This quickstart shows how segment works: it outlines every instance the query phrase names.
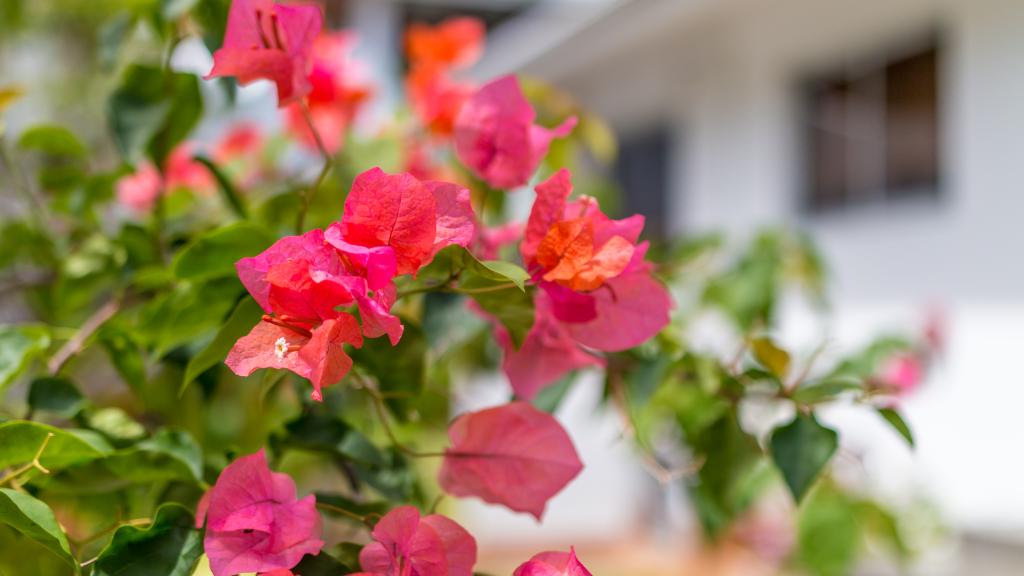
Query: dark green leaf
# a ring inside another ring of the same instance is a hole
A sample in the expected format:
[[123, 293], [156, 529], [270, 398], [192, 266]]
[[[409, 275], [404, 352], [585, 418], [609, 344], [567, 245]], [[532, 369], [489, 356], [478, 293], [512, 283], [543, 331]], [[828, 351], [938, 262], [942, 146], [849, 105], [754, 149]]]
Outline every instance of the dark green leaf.
[[215, 178], [218, 184], [218, 188], [225, 201], [238, 217], [242, 219], [247, 218], [247, 211], [240, 195], [228, 176], [208, 158], [204, 156], [196, 156], [194, 159], [205, 166]]
[[755, 357], [759, 363], [780, 379], [784, 379], [789, 370], [791, 359], [789, 353], [779, 347], [769, 338], [754, 338], [751, 342], [752, 349]]
[[838, 435], [835, 431], [821, 425], [812, 415], [799, 414], [789, 423], [776, 429], [772, 434], [770, 441], [771, 455], [795, 499], [799, 502], [832, 457], [838, 446]]
[[32, 360], [46, 351], [50, 344], [50, 334], [46, 327], [39, 325], [0, 325], [0, 393], [24, 371]]
[[895, 409], [889, 408], [879, 408], [878, 412], [886, 421], [895, 430], [902, 436], [911, 447], [915, 447], [915, 442], [913, 434], [909, 426], [901, 415]]
[[134, 64], [126, 70], [120, 86], [115, 90], [108, 104], [108, 112], [116, 143], [123, 156], [132, 164], [140, 160], [144, 151], [158, 165], [162, 165], [169, 152], [187, 136], [199, 119], [203, 107], [196, 75], [167, 71], [160, 68]]
[[38, 151], [50, 156], [59, 157], [72, 157], [81, 158], [87, 154], [87, 150], [74, 134], [64, 127], [56, 125], [39, 125], [26, 130], [19, 139], [19, 146], [24, 149]]
[[264, 310], [251, 298], [243, 298], [210, 343], [190, 360], [186, 368], [184, 379], [181, 386], [180, 393], [184, 393], [186, 387], [202, 373], [214, 366], [224, 361], [228, 353], [238, 339], [244, 336], [260, 321]]
[[58, 523], [51, 509], [43, 502], [27, 494], [2, 487], [0, 491], [0, 522], [9, 526], [40, 544], [73, 566], [74, 572], [79, 573], [78, 564], [71, 552], [67, 538]]
[[191, 576], [202, 552], [202, 543], [199, 531], [194, 528], [193, 514], [178, 504], [165, 504], [157, 510], [152, 524], [145, 528], [124, 525], [116, 531], [107, 547], [101, 552], [95, 564], [93, 576]]
[[705, 533], [712, 538], [717, 537], [745, 511], [752, 499], [743, 491], [748, 485], [747, 479], [758, 469], [761, 456], [756, 440], [742, 429], [734, 411], [725, 410], [718, 419], [709, 425], [703, 424], [700, 432], [689, 436], [696, 458], [703, 460], [695, 483], [689, 486], [689, 492]]
[[238, 222], [211, 231], [199, 236], [174, 257], [171, 268], [178, 278], [196, 281], [235, 276], [235, 262], [242, 258], [257, 255], [273, 243], [274, 239], [264, 227], [248, 222]]
[[100, 330], [97, 337], [104, 348], [118, 373], [127, 385], [138, 394], [141, 390], [146, 381], [146, 371], [141, 348], [134, 335], [123, 327], [113, 322], [107, 322]]
[[[368, 520], [382, 516], [389, 511], [390, 506], [387, 502], [381, 501], [358, 502], [341, 495], [335, 494], [316, 492], [316, 498], [318, 505], [322, 504], [350, 512], [356, 516], [369, 517]], [[350, 520], [356, 520], [353, 516], [342, 513], [337, 511], [333, 511], [329, 508], [320, 508], [326, 513], [333, 516]]]
[[293, 573], [303, 576], [336, 576], [353, 573], [359, 565], [351, 566], [344, 563], [327, 552], [323, 551], [316, 555], [306, 555], [302, 559], [292, 570]]
[[58, 377], [43, 377], [33, 380], [29, 388], [28, 403], [32, 411], [44, 411], [51, 412], [65, 418], [70, 418], [76, 415], [86, 404], [86, 400], [70, 380]]
[[236, 305], [244, 289], [235, 277], [227, 277], [199, 284], [180, 285], [173, 291], [147, 303], [141, 313], [137, 334], [155, 347], [157, 356], [162, 356], [178, 346], [193, 343], [219, 328]]
[[31, 462], [49, 434], [53, 434], [40, 458], [41, 464], [48, 469], [54, 470], [101, 457], [110, 451], [109, 445], [96, 435], [81, 431], [66, 430], [34, 422], [16, 420], [0, 423], [0, 469], [21, 465]]

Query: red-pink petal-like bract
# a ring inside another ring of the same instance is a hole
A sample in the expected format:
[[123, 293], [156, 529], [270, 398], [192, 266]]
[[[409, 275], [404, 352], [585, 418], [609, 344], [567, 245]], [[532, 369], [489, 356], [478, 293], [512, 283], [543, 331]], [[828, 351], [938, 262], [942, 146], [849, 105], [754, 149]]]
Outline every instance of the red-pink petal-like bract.
[[378, 521], [371, 534], [375, 541], [364, 547], [360, 554], [360, 563], [365, 574], [376, 576], [471, 576], [477, 553], [475, 540], [463, 527], [448, 518], [440, 515], [430, 515], [422, 517], [417, 509], [411, 506], [402, 506], [391, 511]]
[[576, 117], [571, 117], [556, 128], [548, 129], [534, 124], [535, 112], [524, 96], [515, 77], [510, 75], [497, 79], [483, 86], [462, 106], [456, 119], [454, 130], [455, 150], [461, 162], [493, 188], [510, 189], [525, 185], [531, 178], [547, 151], [552, 139], [567, 136], [576, 125]]
[[583, 466], [568, 434], [552, 416], [525, 402], [513, 402], [505, 405], [461, 415], [449, 427], [450, 446], [446, 451], [439, 478], [442, 489], [453, 495], [463, 497], [476, 496], [488, 502], [503, 505], [515, 511], [530, 513], [539, 520], [543, 515], [547, 502], [581, 472]]
[[265, 455], [262, 449], [257, 453], [239, 458], [226, 467], [206, 496], [197, 516], [197, 527], [202, 527], [205, 516], [206, 531], [204, 546], [213, 576], [232, 576], [245, 572], [269, 572], [292, 569], [306, 554], [317, 555], [325, 543], [320, 539], [321, 525], [313, 494], [297, 500], [295, 485], [291, 478], [285, 474], [271, 472], [267, 466]]
[[205, 78], [233, 76], [243, 85], [258, 79], [272, 80], [277, 88], [279, 107], [308, 95], [312, 88], [308, 78], [314, 41], [318, 36], [322, 27], [322, 15], [319, 7], [312, 5], [292, 5], [278, 4], [271, 0], [233, 0], [230, 8], [223, 46], [214, 53], [214, 67]]
[[546, 552], [538, 554], [517, 568], [512, 576], [593, 576], [579, 561], [573, 548], [569, 553], [559, 552]]

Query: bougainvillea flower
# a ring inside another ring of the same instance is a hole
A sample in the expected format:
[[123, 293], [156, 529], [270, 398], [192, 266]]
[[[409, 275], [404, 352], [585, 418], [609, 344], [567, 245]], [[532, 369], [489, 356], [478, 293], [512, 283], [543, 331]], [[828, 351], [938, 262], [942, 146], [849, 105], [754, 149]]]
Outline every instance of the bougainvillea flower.
[[224, 133], [213, 150], [213, 158], [217, 163], [225, 164], [233, 162], [238, 159], [248, 157], [258, 152], [263, 147], [263, 136], [258, 126], [248, 122], [240, 122], [232, 126]]
[[402, 506], [391, 511], [378, 521], [372, 532], [373, 542], [364, 547], [359, 556], [364, 576], [471, 576], [477, 553], [475, 540], [463, 527], [448, 518], [440, 515], [421, 516], [418, 510], [411, 506]]
[[503, 369], [518, 397], [527, 399], [573, 370], [602, 363], [592, 351], [619, 351], [639, 345], [656, 334], [668, 323], [672, 300], [665, 287], [651, 275], [651, 265], [644, 261], [648, 243], [637, 243], [644, 223], [641, 215], [614, 221], [603, 214], [593, 199], [584, 197], [569, 203], [572, 186], [569, 171], [561, 170], [536, 187], [537, 194], [520, 247], [522, 258], [538, 287], [535, 297], [535, 322], [521, 348], [517, 350], [501, 327], [496, 325], [496, 335], [505, 352]]
[[502, 369], [509, 379], [517, 398], [531, 401], [540, 390], [557, 381], [570, 372], [590, 366], [601, 367], [605, 365], [603, 359], [586, 352], [577, 344], [567, 326], [553, 316], [549, 299], [543, 292], [538, 292], [535, 299], [535, 319], [521, 346], [516, 348], [509, 333], [500, 323], [493, 319], [496, 340], [503, 351]]
[[206, 168], [201, 164], [193, 159], [193, 145], [187, 142], [181, 144], [171, 151], [165, 162], [163, 179], [157, 167], [149, 163], [143, 163], [135, 173], [120, 178], [115, 186], [118, 202], [138, 212], [151, 211], [162, 189], [165, 193], [184, 188], [202, 194], [207, 194], [213, 191], [214, 180]]
[[306, 554], [318, 555], [322, 547], [320, 518], [315, 506], [315, 496], [310, 495], [298, 500], [294, 482], [287, 474], [271, 472], [267, 466], [265, 455], [262, 449], [257, 453], [239, 458], [227, 466], [221, 473], [216, 483], [203, 498], [197, 511], [197, 527], [202, 527], [205, 518], [206, 531], [204, 545], [213, 576], [233, 576], [240, 573], [267, 572], [292, 569]]
[[405, 48], [407, 57], [413, 66], [428, 65], [456, 68], [470, 66], [478, 60], [482, 52], [485, 30], [483, 22], [478, 19], [469, 17], [458, 17], [448, 19], [434, 26], [421, 23], [414, 23], [407, 28], [405, 34]]
[[524, 96], [515, 77], [508, 75], [486, 84], [463, 105], [456, 120], [454, 132], [456, 152], [461, 162], [479, 177], [495, 188], [508, 189], [524, 185], [530, 180], [554, 138], [567, 136], [576, 125], [576, 117], [571, 117], [554, 129], [548, 129], [534, 124], [535, 112]]
[[593, 576], [579, 561], [573, 548], [569, 553], [559, 552], [545, 552], [536, 555], [516, 569], [513, 576]]
[[273, 80], [277, 88], [279, 107], [307, 95], [313, 89], [308, 78], [314, 41], [322, 28], [322, 15], [319, 7], [312, 5], [282, 5], [270, 0], [233, 0], [229, 12], [223, 46], [214, 53], [214, 67], [205, 78], [233, 76], [243, 85], [259, 79]]
[[917, 389], [922, 381], [924, 370], [921, 360], [914, 353], [906, 353], [893, 356], [885, 361], [879, 373], [878, 379], [886, 386], [894, 390], [896, 394], [902, 396], [910, 393]]
[[450, 136], [454, 132], [456, 120], [462, 108], [475, 91], [474, 85], [467, 82], [454, 80], [445, 69], [434, 66], [420, 66], [411, 69], [406, 78], [406, 88], [413, 110], [423, 126], [433, 134], [441, 136]]
[[397, 274], [413, 274], [430, 261], [438, 250], [450, 244], [467, 245], [473, 237], [475, 225], [467, 191], [453, 184], [420, 181], [410, 174], [388, 174], [376, 167], [357, 176], [348, 195], [342, 220], [327, 229], [326, 241], [339, 250], [344, 251], [351, 245], [372, 248], [386, 246], [394, 251]]
[[489, 260], [498, 259], [503, 248], [514, 243], [522, 237], [524, 226], [522, 222], [513, 221], [496, 227], [488, 227], [478, 224], [477, 229], [477, 235], [472, 246], [473, 253], [479, 260]]
[[324, 232], [316, 228], [300, 236], [288, 236], [280, 239], [262, 253], [254, 257], [244, 258], [235, 263], [239, 278], [248, 291], [266, 312], [271, 313], [276, 312], [270, 303], [271, 284], [267, 277], [273, 267], [280, 264], [299, 261], [307, 263], [313, 276], [320, 279], [343, 275], [344, 266], [336, 251], [326, 244]]
[[345, 351], [344, 346], [362, 347], [362, 336], [359, 324], [351, 314], [339, 312], [336, 318], [324, 321], [314, 326], [297, 320], [266, 316], [248, 334], [237, 341], [224, 361], [234, 373], [240, 376], [247, 376], [262, 368], [285, 369], [310, 380], [314, 388], [311, 397], [317, 401], [322, 401], [322, 389], [340, 381], [351, 368], [352, 361]]
[[[351, 56], [356, 37], [349, 32], [323, 33], [316, 39], [313, 49], [312, 68], [308, 78], [311, 88], [307, 101], [311, 121], [327, 151], [332, 154], [341, 149], [347, 130], [365, 103], [369, 101], [373, 91], [364, 69]], [[317, 148], [316, 140], [307, 123], [301, 105], [294, 103], [286, 109], [285, 119], [287, 128], [309, 149]]]
[[474, 496], [491, 503], [501, 504], [515, 511], [528, 512], [540, 521], [548, 501], [581, 472], [583, 466], [567, 433], [553, 417], [525, 402], [514, 402], [505, 405], [461, 415], [449, 427], [450, 446], [446, 451], [439, 477], [441, 487], [450, 494], [461, 497]]

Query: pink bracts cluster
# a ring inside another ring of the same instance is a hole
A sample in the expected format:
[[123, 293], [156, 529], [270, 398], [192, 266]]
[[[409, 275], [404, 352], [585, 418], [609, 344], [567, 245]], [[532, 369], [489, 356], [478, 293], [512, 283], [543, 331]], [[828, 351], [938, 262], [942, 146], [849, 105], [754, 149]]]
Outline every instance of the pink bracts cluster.
[[231, 576], [245, 572], [269, 574], [292, 568], [307, 554], [318, 554], [323, 546], [320, 518], [315, 506], [315, 497], [310, 495], [298, 500], [294, 483], [288, 475], [271, 472], [267, 466], [265, 454], [262, 449], [257, 453], [239, 458], [225, 468], [215, 484], [203, 497], [198, 506], [196, 518], [197, 529], [206, 526], [204, 549], [214, 576]]
[[535, 297], [535, 321], [521, 346], [516, 348], [506, 330], [496, 322], [496, 336], [504, 351], [503, 369], [518, 397], [528, 399], [572, 370], [603, 365], [603, 360], [590, 351], [620, 351], [639, 345], [656, 334], [669, 322], [672, 300], [666, 289], [652, 274], [652, 266], [645, 259], [648, 243], [638, 241], [644, 222], [642, 215], [615, 221], [604, 215], [593, 198], [583, 197], [569, 202], [572, 189], [570, 172], [563, 169], [536, 187], [537, 194], [520, 247], [522, 259], [538, 288]]
[[[376, 167], [357, 176], [346, 201], [342, 218], [325, 231], [316, 229], [302, 235], [283, 238], [259, 255], [241, 260], [236, 264], [240, 280], [266, 313], [249, 334], [238, 340], [225, 361], [236, 374], [246, 376], [261, 368], [284, 368], [310, 380], [314, 388], [312, 398], [322, 401], [322, 389], [340, 381], [353, 365], [344, 346], [361, 347], [363, 338], [388, 337], [392, 345], [397, 344], [404, 330], [400, 320], [389, 312], [396, 299], [395, 276], [414, 273], [430, 262], [436, 252], [450, 244], [467, 245], [474, 236], [474, 219], [467, 189], [444, 182], [422, 182], [408, 174], [387, 174]], [[348, 310], [358, 311], [361, 322]]]

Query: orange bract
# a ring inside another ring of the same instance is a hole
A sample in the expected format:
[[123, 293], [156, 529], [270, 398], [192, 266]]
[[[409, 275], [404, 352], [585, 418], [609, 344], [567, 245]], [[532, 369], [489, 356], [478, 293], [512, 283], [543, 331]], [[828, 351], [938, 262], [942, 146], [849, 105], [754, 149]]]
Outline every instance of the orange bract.
[[537, 249], [537, 262], [548, 271], [542, 277], [547, 281], [556, 282], [575, 291], [588, 291], [597, 289], [608, 279], [616, 277], [623, 272], [631, 260], [635, 247], [627, 240], [620, 236], [614, 236], [602, 245], [595, 253], [593, 223], [586, 217], [559, 222], [551, 227]]
[[481, 53], [485, 30], [482, 22], [474, 18], [463, 17], [450, 19], [435, 26], [416, 23], [408, 27], [405, 34], [405, 47], [409, 60], [417, 64], [428, 63], [456, 67], [463, 67], [474, 63]]

